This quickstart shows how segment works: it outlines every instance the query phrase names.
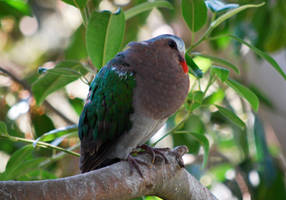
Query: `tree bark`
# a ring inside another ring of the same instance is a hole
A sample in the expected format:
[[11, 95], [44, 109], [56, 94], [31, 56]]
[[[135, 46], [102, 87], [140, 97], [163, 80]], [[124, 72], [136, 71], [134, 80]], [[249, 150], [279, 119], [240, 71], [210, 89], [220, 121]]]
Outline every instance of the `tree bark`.
[[151, 164], [150, 156], [146, 154], [141, 154], [135, 157], [151, 165], [149, 167], [143, 165], [139, 166], [144, 177], [143, 179], [134, 168], [131, 168], [128, 162], [122, 161], [113, 165], [90, 172], [69, 177], [52, 180], [30, 181], [6, 181], [0, 182], [0, 199], [27, 199], [31, 200], [35, 199], [56, 200], [70, 200], [74, 199], [81, 200], [85, 199], [108, 200], [117, 200], [130, 199], [146, 195], [155, 195], [167, 200], [212, 200], [217, 199], [190, 174], [185, 169], [180, 167], [179, 163], [182, 162], [182, 155], [187, 152], [187, 147], [181, 146], [166, 152], [164, 154], [170, 163], [164, 163], [164, 160], [156, 156], [155, 164]]

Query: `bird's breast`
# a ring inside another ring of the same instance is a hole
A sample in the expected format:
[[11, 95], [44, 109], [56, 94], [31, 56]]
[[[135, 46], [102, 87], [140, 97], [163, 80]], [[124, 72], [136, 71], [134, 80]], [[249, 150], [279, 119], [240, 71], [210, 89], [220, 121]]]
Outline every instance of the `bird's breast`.
[[177, 75], [175, 74], [168, 74], [164, 75], [164, 72], [158, 72], [158, 74], [154, 76], [147, 77], [136, 77], [136, 89], [134, 93], [134, 106], [139, 108], [139, 110], [144, 113], [148, 116], [155, 119], [161, 119], [169, 117], [172, 114], [182, 105], [188, 93], [189, 87], [189, 80], [188, 75], [184, 74]]

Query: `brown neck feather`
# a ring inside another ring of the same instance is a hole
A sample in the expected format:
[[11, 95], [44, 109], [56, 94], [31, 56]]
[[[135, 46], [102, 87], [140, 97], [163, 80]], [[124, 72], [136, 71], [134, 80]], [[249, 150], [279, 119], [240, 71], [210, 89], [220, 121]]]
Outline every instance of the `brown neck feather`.
[[163, 119], [168, 117], [176, 111], [183, 103], [188, 92], [189, 86], [189, 80], [188, 75], [184, 73], [178, 59], [178, 55], [168, 49], [163, 49], [153, 48], [149, 46], [142, 45], [137, 43], [137, 44], [133, 46], [126, 52], [127, 54], [129, 63], [135, 72], [136, 76], [136, 88], [134, 96], [134, 106], [140, 112], [142, 112], [146, 115], [155, 119]]

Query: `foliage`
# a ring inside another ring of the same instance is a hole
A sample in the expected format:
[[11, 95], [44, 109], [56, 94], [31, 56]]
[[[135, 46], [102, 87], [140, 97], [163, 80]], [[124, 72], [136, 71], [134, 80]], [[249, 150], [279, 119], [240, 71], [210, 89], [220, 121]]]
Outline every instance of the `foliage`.
[[[225, 173], [234, 169], [238, 175], [245, 174], [243, 183], [247, 184], [251, 196], [258, 199], [268, 199], [264, 196], [269, 191], [278, 197], [274, 199], [284, 199], [286, 194], [284, 176], [275, 159], [275, 154], [271, 154], [265, 140], [263, 125], [254, 113], [258, 111], [259, 101], [270, 102], [263, 95], [246, 87], [238, 81], [231, 78], [239, 75], [240, 69], [231, 61], [206, 53], [199, 53], [195, 51], [202, 46], [203, 42], [207, 43], [219, 52], [222, 48], [221, 41], [229, 45], [234, 44], [233, 49], [239, 48], [238, 43], [230, 43], [231, 40], [247, 46], [256, 54], [270, 63], [273, 68], [286, 80], [286, 75], [274, 59], [263, 50], [267, 49], [274, 50], [282, 46], [276, 41], [280, 37], [262, 33], [262, 29], [259, 23], [263, 17], [259, 12], [263, 12], [273, 16], [271, 26], [276, 30], [280, 21], [276, 19], [278, 14], [270, 11], [269, 2], [254, 4], [243, 4], [227, 3], [217, 0], [182, 0], [180, 4], [162, 0], [154, 1], [139, 0], [130, 2], [128, 6], [123, 6], [115, 12], [109, 11], [98, 11], [100, 1], [74, 0], [62, 0], [66, 3], [79, 9], [82, 17], [82, 23], [71, 37], [71, 42], [63, 51], [61, 56], [54, 58], [47, 55], [43, 58], [42, 64], [50, 60], [61, 60], [51, 68], [40, 67], [37, 72], [33, 71], [17, 83], [24, 87], [10, 92], [6, 87], [0, 90], [1, 101], [0, 122], [0, 150], [5, 152], [11, 156], [4, 172], [0, 174], [0, 180], [23, 180], [56, 178], [56, 169], [60, 163], [59, 160], [69, 154], [76, 156], [80, 155], [73, 150], [78, 147], [77, 130], [76, 125], [56, 129], [55, 121], [48, 110], [46, 97], [56, 92], [65, 90], [65, 86], [74, 81], [80, 79], [86, 83], [90, 81], [89, 75], [94, 73], [102, 67], [131, 40], [136, 39], [140, 30], [136, 28], [131, 30], [127, 28], [139, 24], [144, 24], [148, 15], [153, 8], [159, 9], [167, 21], [175, 20], [180, 12], [191, 33], [191, 45], [188, 46], [185, 57], [190, 70], [191, 88], [184, 106], [167, 121], [167, 130], [164, 135], [152, 145], [155, 145], [169, 135], [175, 145], [188, 145], [190, 153], [197, 156], [197, 163], [203, 164], [200, 170], [195, 170], [196, 163], [186, 168], [198, 178], [209, 176], [213, 178], [213, 182], [206, 186], [212, 187], [216, 182], [241, 184], [234, 179], [228, 180]], [[8, 113], [16, 104], [11, 105], [5, 101], [12, 96], [20, 100], [19, 93], [24, 89], [33, 95], [27, 97], [31, 127], [34, 129], [30, 135], [22, 132], [16, 120], [9, 118]], [[24, 15], [31, 15], [31, 7], [23, 1], [0, 1], [0, 18], [15, 17], [16, 24]], [[244, 40], [240, 36], [247, 37], [247, 29], [242, 29], [243, 34], [236, 31], [247, 21], [245, 12], [255, 16], [252, 27], [258, 32], [254, 45]], [[83, 107], [83, 100], [66, 95], [67, 103], [79, 114]], [[251, 183], [247, 175], [252, 172], [257, 172], [261, 181], [256, 186]], [[229, 186], [231, 192], [239, 198], [244, 191], [237, 187]], [[285, 10], [285, 4], [278, 0], [273, 10]], [[229, 20], [236, 19], [234, 27], [228, 26]], [[240, 106], [234, 105], [231, 99], [234, 95]], [[212, 154], [217, 154], [221, 161], [217, 162]], [[142, 197], [142, 199], [157, 199], [154, 197]], [[204, 151], [202, 160], [200, 151], [201, 147]], [[254, 124], [250, 118], [255, 118]], [[268, 38], [271, 44], [266, 43]], [[284, 45], [286, 40], [284, 36]]]

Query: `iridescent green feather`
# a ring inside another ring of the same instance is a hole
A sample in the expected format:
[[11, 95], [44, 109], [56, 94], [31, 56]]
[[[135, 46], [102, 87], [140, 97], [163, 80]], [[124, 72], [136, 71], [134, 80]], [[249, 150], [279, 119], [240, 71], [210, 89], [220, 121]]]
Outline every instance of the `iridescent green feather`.
[[133, 92], [135, 85], [135, 78], [133, 72], [123, 72], [113, 67], [103, 67], [98, 73], [90, 86], [89, 95], [87, 99], [86, 104], [80, 118], [79, 125], [79, 136], [82, 141], [84, 137], [92, 139], [94, 141], [100, 141], [104, 143], [105, 141], [114, 139], [121, 134], [127, 131], [131, 128], [132, 124], [130, 120], [130, 116], [133, 112], [132, 102]]

